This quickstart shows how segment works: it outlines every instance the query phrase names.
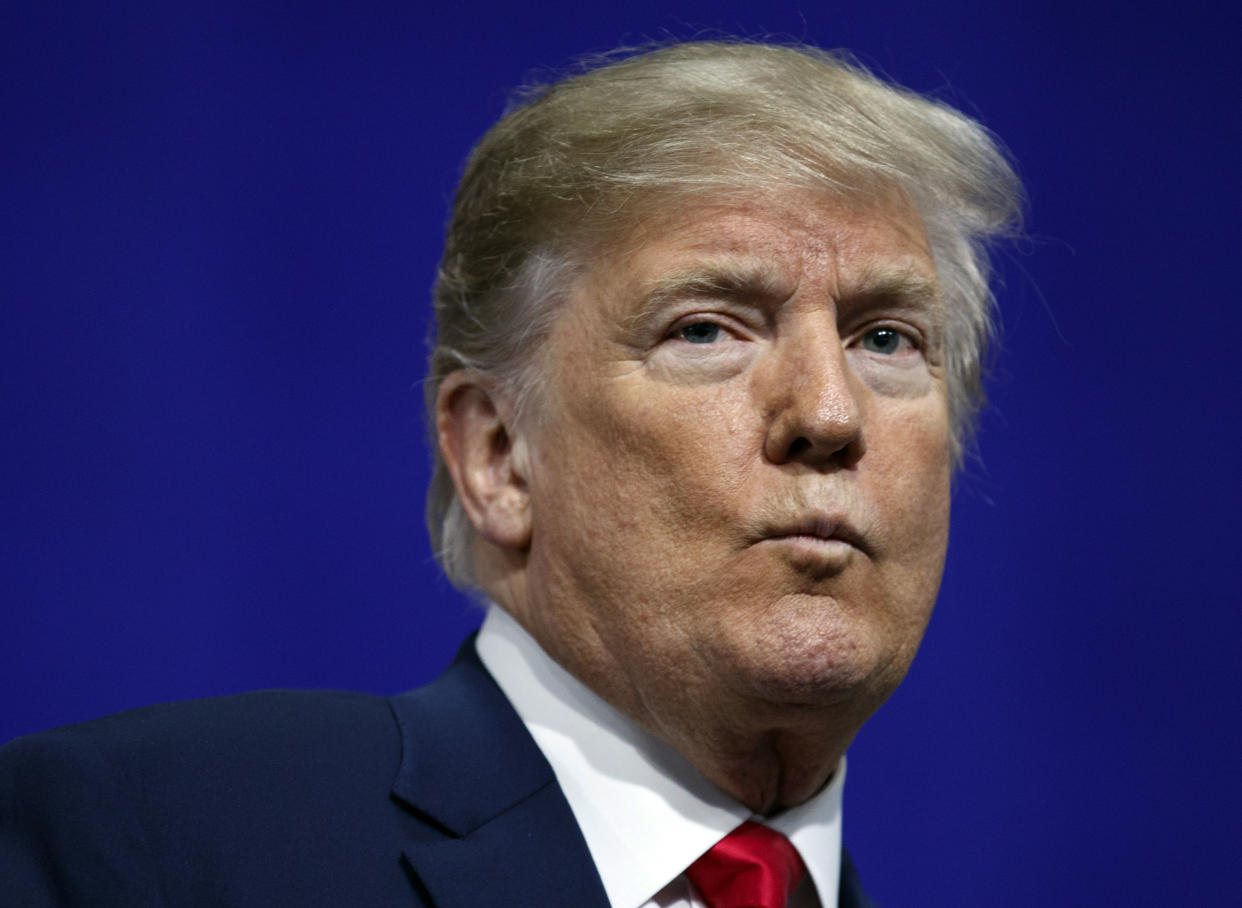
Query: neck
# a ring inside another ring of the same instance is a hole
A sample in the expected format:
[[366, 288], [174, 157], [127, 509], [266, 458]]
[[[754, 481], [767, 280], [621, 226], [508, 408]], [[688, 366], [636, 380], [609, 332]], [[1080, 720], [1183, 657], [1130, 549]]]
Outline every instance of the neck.
[[515, 618], [551, 658], [608, 703], [682, 755], [700, 774], [758, 815], [770, 815], [808, 800], [828, 783], [856, 733], [872, 710], [851, 695], [813, 704], [777, 702], [751, 693], [740, 693], [691, 665], [667, 665], [668, 678], [655, 679], [650, 670], [629, 671], [634, 663], [591, 632], [590, 622], [565, 621], [565, 615], [580, 616], [573, 611], [532, 608], [522, 570], [494, 573], [484, 591]]
[[758, 815], [768, 816], [812, 798], [829, 782], [851, 742], [857, 726], [840, 729], [833, 715], [785, 715], [775, 724], [771, 705], [754, 709], [751, 722], [662, 722], [653, 717], [640, 723], [683, 755], [701, 774]]

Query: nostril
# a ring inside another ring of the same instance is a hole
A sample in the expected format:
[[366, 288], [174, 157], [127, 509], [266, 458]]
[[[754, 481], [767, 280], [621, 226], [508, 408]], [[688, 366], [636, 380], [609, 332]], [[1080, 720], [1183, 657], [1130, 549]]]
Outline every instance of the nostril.
[[787, 458], [791, 460], [798, 459], [811, 449], [811, 443], [805, 436], [799, 436], [790, 445], [787, 454]]

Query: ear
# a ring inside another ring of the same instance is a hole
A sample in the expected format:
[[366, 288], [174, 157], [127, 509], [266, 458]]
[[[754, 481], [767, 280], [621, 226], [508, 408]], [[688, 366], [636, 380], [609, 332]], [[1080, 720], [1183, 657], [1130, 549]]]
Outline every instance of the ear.
[[514, 432], [511, 406], [507, 398], [499, 394], [494, 381], [472, 370], [458, 370], [445, 377], [439, 389], [436, 405], [436, 422], [439, 448], [460, 500], [473, 526], [482, 538], [502, 548], [523, 550], [529, 546], [531, 534], [530, 506], [525, 448]]

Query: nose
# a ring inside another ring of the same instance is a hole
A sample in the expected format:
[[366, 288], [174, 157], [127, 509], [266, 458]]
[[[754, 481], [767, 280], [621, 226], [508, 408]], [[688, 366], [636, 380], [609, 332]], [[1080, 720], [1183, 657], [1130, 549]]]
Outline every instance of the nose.
[[804, 324], [789, 336], [780, 340], [769, 353], [774, 361], [764, 380], [772, 384], [764, 391], [769, 403], [764, 449], [765, 458], [774, 464], [801, 463], [819, 469], [854, 466], [864, 453], [863, 417], [858, 380], [851, 372], [834, 321], [820, 318], [818, 326]]

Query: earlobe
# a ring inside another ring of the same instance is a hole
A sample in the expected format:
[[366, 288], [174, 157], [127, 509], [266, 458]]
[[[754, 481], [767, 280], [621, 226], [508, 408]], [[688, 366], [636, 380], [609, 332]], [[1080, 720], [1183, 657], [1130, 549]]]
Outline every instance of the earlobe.
[[439, 390], [436, 407], [436, 423], [439, 448], [469, 519], [482, 538], [504, 549], [523, 550], [530, 545], [531, 527], [524, 447], [512, 424], [512, 408], [487, 377], [471, 370], [458, 370], [444, 379]]

